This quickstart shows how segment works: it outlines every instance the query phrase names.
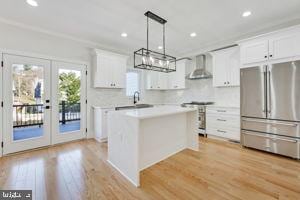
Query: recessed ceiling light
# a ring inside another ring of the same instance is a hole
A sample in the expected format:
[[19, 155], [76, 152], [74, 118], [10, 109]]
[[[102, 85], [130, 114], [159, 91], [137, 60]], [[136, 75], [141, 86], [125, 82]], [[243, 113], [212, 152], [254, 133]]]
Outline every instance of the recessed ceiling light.
[[158, 46], [158, 50], [159, 48], [160, 50], [164, 48], [162, 46]]
[[127, 37], [128, 36], [127, 33], [125, 33], [125, 32], [120, 35], [123, 37]]
[[26, 2], [30, 5], [34, 7], [37, 7], [38, 5], [37, 1], [33, 0], [26, 0]]
[[245, 11], [242, 16], [245, 17], [247, 17], [251, 15], [252, 14], [251, 11]]
[[195, 37], [197, 34], [194, 32], [190, 34], [191, 37]]

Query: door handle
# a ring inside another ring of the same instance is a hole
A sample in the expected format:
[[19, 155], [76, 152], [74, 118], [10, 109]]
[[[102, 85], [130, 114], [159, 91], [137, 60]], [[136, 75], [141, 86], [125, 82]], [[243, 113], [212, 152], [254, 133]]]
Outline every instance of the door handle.
[[271, 72], [272, 71], [268, 70], [268, 79], [267, 77], [268, 84], [268, 88], [266, 89], [268, 89], [267, 93], [268, 91], [268, 95], [267, 100], [268, 98], [267, 104], [268, 108], [267, 111], [270, 117], [271, 113], [272, 106], [271, 101], [271, 89], [270, 91], [271, 79], [270, 81], [271, 77]]

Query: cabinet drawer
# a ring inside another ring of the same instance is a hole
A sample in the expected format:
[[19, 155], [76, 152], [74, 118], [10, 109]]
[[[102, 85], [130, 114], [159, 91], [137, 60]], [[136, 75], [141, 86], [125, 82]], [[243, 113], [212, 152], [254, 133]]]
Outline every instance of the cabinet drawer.
[[236, 108], [232, 108], [216, 107], [207, 107], [206, 109], [206, 113], [209, 114], [219, 114], [217, 115], [221, 114], [224, 115], [222, 114], [227, 115], [235, 115], [239, 116], [240, 114], [240, 109]]
[[231, 128], [233, 129], [225, 129], [221, 127], [208, 127], [206, 131], [207, 134], [209, 135], [213, 135], [225, 138], [239, 141], [240, 139], [240, 129], [236, 128], [237, 129]]
[[291, 157], [295, 158], [299, 158], [299, 148], [300, 140], [295, 139], [291, 138], [261, 133], [249, 131], [242, 131], [242, 136], [243, 144], [244, 146], [253, 148], [265, 151], [274, 153]]
[[265, 132], [279, 135], [283, 135], [295, 137], [300, 137], [300, 123], [298, 122], [290, 122], [274, 120], [261, 119], [243, 118], [242, 119], [242, 129], [251, 130], [261, 132]]
[[237, 116], [223, 115], [207, 114], [206, 117], [207, 124], [209, 124], [213, 126], [224, 127], [240, 128], [240, 118]]

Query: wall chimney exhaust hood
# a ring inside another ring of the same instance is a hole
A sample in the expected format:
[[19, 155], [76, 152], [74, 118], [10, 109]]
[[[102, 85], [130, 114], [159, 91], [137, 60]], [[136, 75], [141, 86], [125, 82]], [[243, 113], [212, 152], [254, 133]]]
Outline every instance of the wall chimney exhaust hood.
[[204, 54], [196, 56], [196, 69], [194, 70], [186, 76], [186, 79], [192, 80], [199, 79], [205, 79], [212, 78], [212, 77], [211, 73], [206, 70], [206, 56]]

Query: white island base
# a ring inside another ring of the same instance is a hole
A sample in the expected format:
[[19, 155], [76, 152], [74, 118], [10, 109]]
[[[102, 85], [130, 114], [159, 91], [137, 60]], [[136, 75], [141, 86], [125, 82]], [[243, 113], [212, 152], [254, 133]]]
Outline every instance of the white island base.
[[197, 110], [190, 108], [184, 108], [177, 106], [162, 106], [158, 107], [135, 110], [111, 112], [108, 117], [108, 162], [137, 187], [140, 186], [140, 171], [141, 171], [165, 159], [170, 156], [187, 148], [198, 151], [198, 142], [197, 119], [198, 115]]

